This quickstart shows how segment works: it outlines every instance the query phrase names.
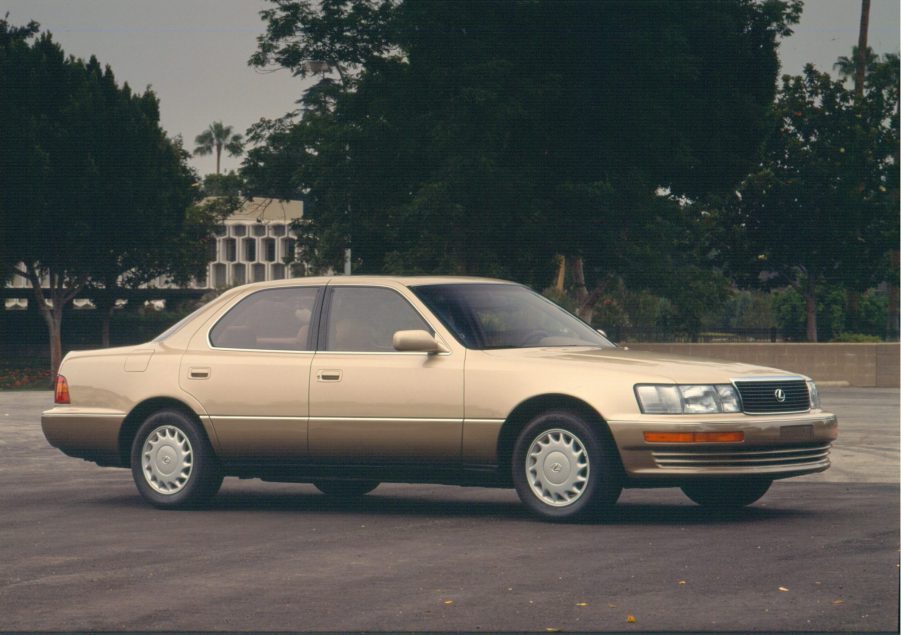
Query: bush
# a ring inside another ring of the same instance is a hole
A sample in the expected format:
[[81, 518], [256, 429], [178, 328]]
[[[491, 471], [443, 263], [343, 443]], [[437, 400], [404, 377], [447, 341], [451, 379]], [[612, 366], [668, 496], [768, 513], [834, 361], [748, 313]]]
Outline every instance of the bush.
[[878, 336], [861, 333], [838, 333], [830, 340], [834, 342], [851, 343], [878, 343], [882, 341], [882, 338]]

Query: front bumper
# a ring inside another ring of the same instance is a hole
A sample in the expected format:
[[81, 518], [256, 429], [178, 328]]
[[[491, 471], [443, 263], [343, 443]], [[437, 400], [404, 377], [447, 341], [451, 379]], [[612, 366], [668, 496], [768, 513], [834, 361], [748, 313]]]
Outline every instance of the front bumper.
[[[726, 415], [684, 416], [637, 415], [633, 418], [607, 422], [618, 447], [627, 476], [638, 481], [685, 481], [706, 477], [727, 477], [758, 476], [771, 479], [778, 479], [823, 471], [830, 466], [829, 456], [831, 444], [837, 437], [837, 420], [834, 414], [814, 410], [808, 414], [757, 416], [741, 414]], [[644, 432], [727, 432], [743, 432], [745, 441], [738, 443], [649, 443], [644, 440]]]

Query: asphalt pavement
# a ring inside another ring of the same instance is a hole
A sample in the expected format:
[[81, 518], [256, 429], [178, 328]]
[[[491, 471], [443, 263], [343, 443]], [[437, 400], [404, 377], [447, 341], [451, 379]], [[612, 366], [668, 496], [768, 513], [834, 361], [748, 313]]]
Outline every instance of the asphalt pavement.
[[528, 515], [512, 491], [423, 485], [382, 485], [360, 502], [335, 502], [308, 486], [228, 479], [209, 509], [187, 512], [159, 511], [141, 502], [127, 470], [103, 468], [62, 455], [43, 440], [38, 417], [53, 398], [46, 392], [0, 392], [0, 630], [550, 630], [644, 630], [899, 631], [899, 391], [895, 389], [823, 389], [824, 406], [839, 415], [840, 437], [833, 451], [833, 467], [823, 474], [777, 482], [760, 503], [736, 512], [710, 513], [694, 505], [677, 490], [626, 490], [615, 510], [601, 522], [566, 525], [543, 522]]

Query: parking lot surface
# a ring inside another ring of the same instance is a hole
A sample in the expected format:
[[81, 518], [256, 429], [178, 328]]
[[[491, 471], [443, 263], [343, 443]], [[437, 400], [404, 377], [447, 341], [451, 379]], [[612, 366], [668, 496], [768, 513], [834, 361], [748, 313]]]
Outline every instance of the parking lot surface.
[[777, 482], [760, 503], [736, 512], [713, 514], [695, 506], [677, 490], [626, 490], [615, 510], [600, 522], [565, 525], [542, 522], [527, 514], [512, 491], [420, 485], [384, 484], [359, 502], [335, 502], [310, 487], [228, 479], [209, 509], [189, 512], [159, 511], [141, 502], [127, 470], [105, 469], [65, 456], [47, 445], [39, 428], [40, 411], [50, 406], [51, 393], [0, 391], [0, 630], [635, 630], [739, 630], [876, 631], [897, 632], [899, 600], [899, 390], [823, 389], [824, 406], [839, 415], [840, 437], [833, 451], [833, 468], [822, 474]]

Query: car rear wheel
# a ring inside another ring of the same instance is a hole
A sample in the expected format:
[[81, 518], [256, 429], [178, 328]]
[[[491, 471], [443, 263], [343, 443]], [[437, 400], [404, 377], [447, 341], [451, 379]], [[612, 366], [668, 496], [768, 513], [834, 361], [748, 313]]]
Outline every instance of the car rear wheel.
[[718, 479], [686, 484], [681, 487], [686, 496], [699, 505], [712, 508], [725, 509], [735, 509], [749, 505], [760, 499], [770, 488], [772, 481], [765, 479]]
[[514, 447], [512, 464], [514, 485], [521, 500], [530, 510], [547, 519], [570, 520], [601, 511], [615, 503], [622, 489], [616, 452], [611, 440], [577, 414], [565, 411], [552, 411], [537, 416], [521, 432]]
[[380, 483], [376, 481], [352, 481], [327, 480], [314, 482], [314, 486], [324, 494], [335, 497], [349, 498], [362, 496], [374, 490]]
[[158, 508], [185, 508], [198, 506], [209, 500], [220, 488], [223, 478], [214, 454], [205, 436], [196, 423], [185, 413], [172, 409], [165, 409], [152, 414], [139, 428], [132, 445], [131, 458], [132, 474], [140, 494], [149, 502]]

